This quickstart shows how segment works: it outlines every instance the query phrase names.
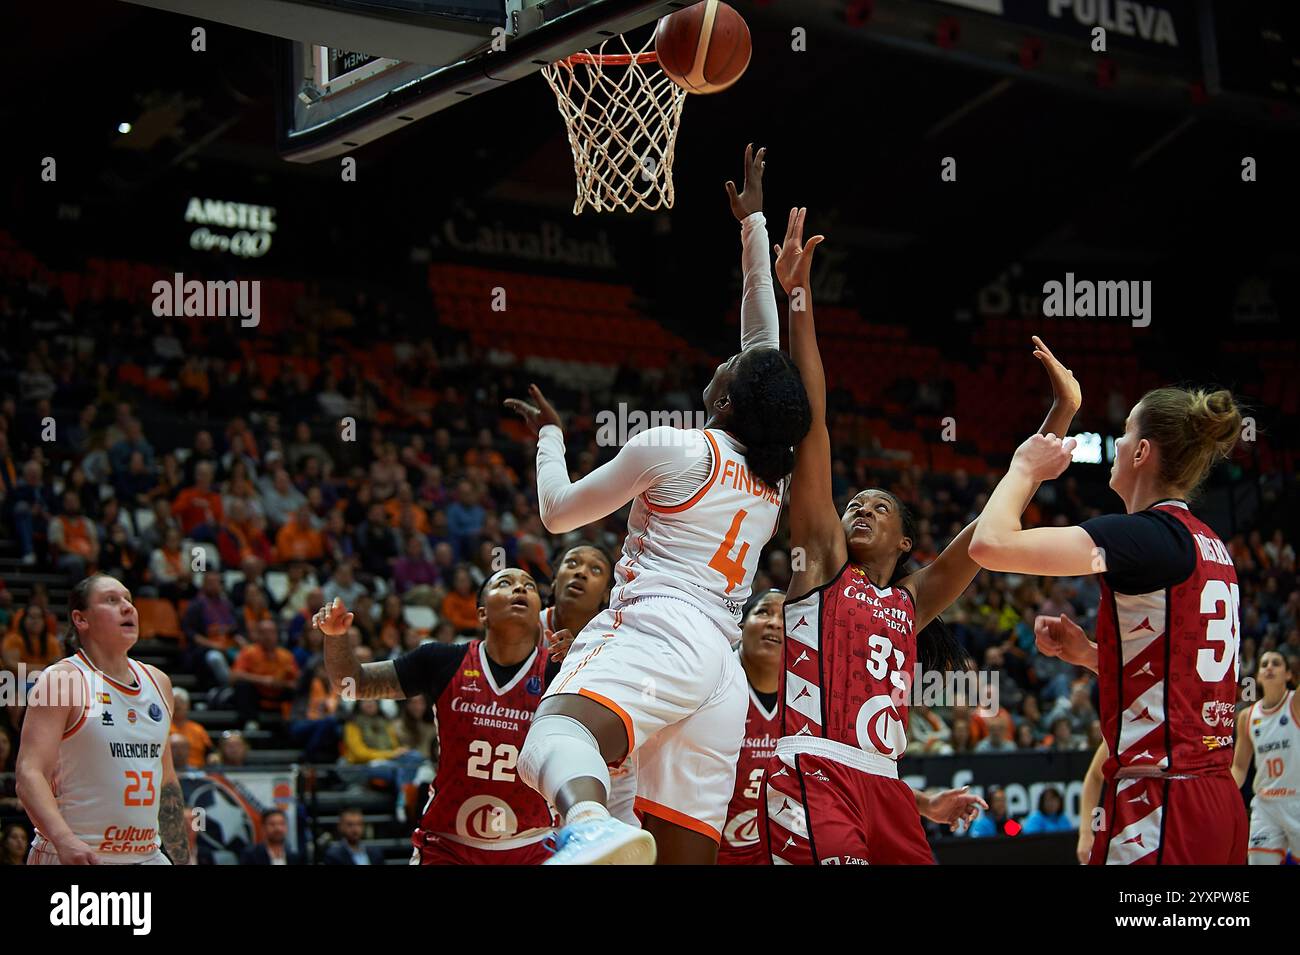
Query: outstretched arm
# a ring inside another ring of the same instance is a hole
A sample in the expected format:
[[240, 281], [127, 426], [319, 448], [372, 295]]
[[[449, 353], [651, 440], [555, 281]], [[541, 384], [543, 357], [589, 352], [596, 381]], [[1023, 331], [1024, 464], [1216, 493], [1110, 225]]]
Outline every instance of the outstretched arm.
[[393, 660], [360, 664], [347, 635], [353, 620], [353, 614], [347, 610], [341, 598], [336, 597], [333, 603], [313, 614], [312, 625], [324, 635], [324, 662], [332, 689], [346, 699], [353, 700], [387, 699], [400, 700], [405, 698]]
[[804, 558], [791, 578], [790, 593], [798, 595], [823, 584], [847, 560], [847, 547], [831, 490], [831, 449], [826, 417], [826, 385], [813, 316], [810, 281], [813, 251], [824, 239], [819, 235], [811, 237], [805, 245], [802, 238], [806, 209], [791, 209], [784, 242], [777, 248], [777, 276], [789, 298], [790, 348], [807, 393], [811, 411], [811, 428], [796, 449], [796, 460], [790, 486], [790, 537], [793, 547], [802, 548]]
[[761, 148], [755, 153], [751, 143], [745, 151], [745, 175], [743, 191], [738, 194], [732, 181], [725, 184], [732, 212], [741, 224], [743, 285], [740, 311], [742, 351], [757, 347], [779, 348], [779, 315], [773, 286], [768, 249], [768, 238], [763, 212], [763, 177], [766, 148]]
[[[976, 521], [967, 526], [932, 563], [905, 578], [904, 583], [915, 596], [917, 607], [916, 628], [918, 632], [950, 606], [970, 584], [981, 567], [972, 549], [972, 543], [987, 520], [992, 504], [991, 500]], [[1059, 362], [1043, 342], [1036, 335], [1034, 355], [1043, 365], [1051, 381], [1054, 402], [1038, 434], [1061, 434], [1067, 430], [1081, 404], [1081, 391], [1072, 373]], [[1017, 520], [1038, 487], [1036, 482], [1017, 512]]]
[[621, 448], [615, 458], [575, 482], [571, 482], [565, 460], [564, 438], [558, 414], [535, 385], [530, 385], [531, 404], [518, 399], [507, 399], [506, 406], [520, 415], [537, 436], [537, 478], [540, 519], [550, 533], [564, 533], [606, 517], [658, 483], [682, 475], [710, 452], [701, 432], [667, 427], [655, 427], [638, 433]]

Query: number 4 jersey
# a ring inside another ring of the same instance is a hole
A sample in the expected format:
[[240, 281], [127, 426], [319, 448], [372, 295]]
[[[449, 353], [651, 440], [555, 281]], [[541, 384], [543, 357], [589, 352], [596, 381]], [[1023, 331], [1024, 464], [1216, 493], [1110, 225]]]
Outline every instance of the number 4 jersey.
[[698, 458], [701, 472], [707, 459], [709, 472], [694, 494], [678, 503], [663, 505], [652, 503], [650, 490], [634, 497], [623, 551], [616, 570], [609, 608], [615, 611], [644, 596], [674, 596], [688, 601], [705, 612], [734, 644], [738, 641], [741, 610], [750, 593], [761, 551], [777, 529], [784, 487], [772, 488], [753, 475], [746, 463], [743, 447], [726, 432], [715, 430], [681, 430], [660, 427], [644, 433], [661, 442], [675, 442], [675, 458]]
[[1209, 527], [1193, 515], [1182, 501], [1164, 501], [1143, 512], [1106, 519], [1108, 528], [1094, 534], [1093, 521], [1083, 525], [1105, 552], [1107, 572], [1100, 576], [1101, 599], [1096, 626], [1102, 730], [1111, 755], [1104, 771], [1109, 780], [1119, 769], [1197, 775], [1227, 774], [1233, 759], [1236, 691], [1238, 678], [1239, 590], [1235, 570], [1225, 545]]
[[[464, 646], [464, 656], [436, 699], [440, 752], [439, 765], [420, 823], [420, 831], [474, 847], [488, 849], [511, 849], [540, 841], [552, 832], [553, 815], [545, 799], [518, 778], [516, 762], [544, 689], [548, 656], [536, 649], [503, 686], [498, 684], [482, 640], [474, 639]], [[440, 650], [455, 651], [461, 647], [436, 647]]]

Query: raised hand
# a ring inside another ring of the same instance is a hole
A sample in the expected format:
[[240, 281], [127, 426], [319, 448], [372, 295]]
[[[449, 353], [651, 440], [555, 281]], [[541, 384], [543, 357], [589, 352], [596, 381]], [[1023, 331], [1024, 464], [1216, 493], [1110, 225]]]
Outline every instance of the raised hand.
[[542, 427], [551, 424], [562, 427], [560, 416], [536, 385], [532, 383], [529, 387], [529, 393], [533, 403], [526, 402], [521, 399], [507, 399], [504, 403], [506, 408], [520, 415], [535, 437]]
[[1058, 406], [1071, 408], [1077, 411], [1081, 405], [1081, 388], [1071, 371], [1062, 364], [1038, 336], [1031, 336], [1035, 346], [1033, 355], [1042, 363], [1048, 374], [1053, 389], [1054, 399]]
[[1063, 441], [1054, 434], [1034, 434], [1020, 445], [1012, 459], [1012, 467], [1019, 469], [1036, 482], [1041, 482], [1054, 479], [1060, 476], [1072, 461], [1072, 452], [1077, 443], [1074, 438], [1068, 438]]
[[807, 208], [796, 207], [791, 209], [784, 242], [773, 247], [776, 255], [775, 273], [787, 295], [792, 296], [796, 287], [808, 291], [814, 249], [826, 238], [822, 235], [811, 236], [805, 244], [802, 238]]
[[332, 603], [321, 608], [313, 615], [312, 625], [327, 637], [340, 637], [346, 634], [354, 619], [354, 615], [347, 610], [341, 598], [337, 597]]
[[737, 194], [734, 181], [728, 180], [725, 184], [732, 212], [738, 221], [742, 221], [752, 213], [763, 211], [763, 194], [762, 183], [765, 161], [766, 147], [760, 148], [755, 154], [752, 143], [746, 146], [744, 166], [745, 170], [743, 191]]

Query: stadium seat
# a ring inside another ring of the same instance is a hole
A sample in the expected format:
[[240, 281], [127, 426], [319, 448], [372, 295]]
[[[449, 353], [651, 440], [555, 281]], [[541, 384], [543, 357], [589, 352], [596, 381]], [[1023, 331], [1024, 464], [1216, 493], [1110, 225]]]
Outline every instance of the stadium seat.
[[284, 602], [288, 595], [289, 582], [287, 573], [274, 570], [265, 572], [264, 577], [266, 587], [276, 604], [280, 604]]
[[437, 618], [431, 607], [416, 605], [411, 605], [403, 607], [403, 618], [408, 625], [423, 636], [431, 633], [437, 623]]

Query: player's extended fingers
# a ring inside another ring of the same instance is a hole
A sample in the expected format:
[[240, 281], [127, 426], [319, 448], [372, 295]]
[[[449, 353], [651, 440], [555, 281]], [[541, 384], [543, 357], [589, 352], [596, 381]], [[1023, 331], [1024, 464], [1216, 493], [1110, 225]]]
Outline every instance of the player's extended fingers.
[[787, 229], [784, 244], [788, 245], [791, 241], [795, 241], [795, 229], [798, 212], [798, 207], [793, 207], [790, 212], [787, 224]]
[[539, 414], [539, 409], [528, 403], [520, 399], [515, 399], [506, 399], [504, 403], [508, 409], [526, 418]]
[[752, 142], [747, 144], [745, 151], [744, 162], [744, 168], [747, 177], [753, 164], [753, 145]]
[[811, 254], [814, 249], [825, 240], [825, 236], [819, 234], [808, 239], [803, 248], [803, 254], [807, 257], [811, 258]]
[[724, 185], [729, 199], [733, 202], [738, 200], [738, 196], [736, 190], [734, 182], [729, 179]]

